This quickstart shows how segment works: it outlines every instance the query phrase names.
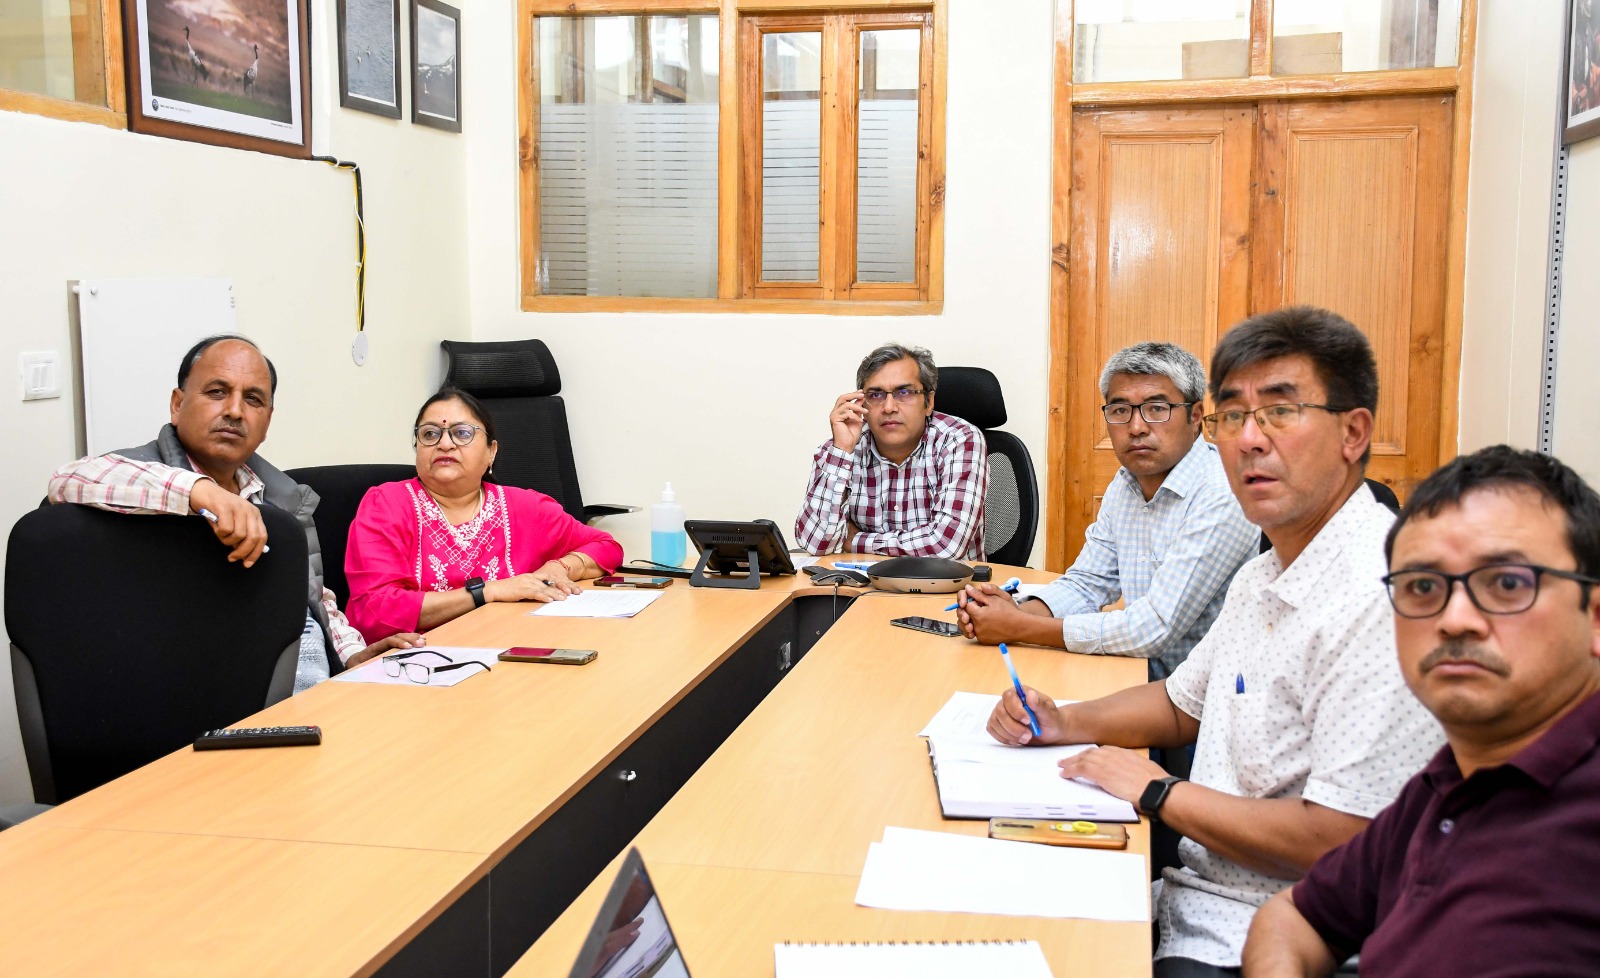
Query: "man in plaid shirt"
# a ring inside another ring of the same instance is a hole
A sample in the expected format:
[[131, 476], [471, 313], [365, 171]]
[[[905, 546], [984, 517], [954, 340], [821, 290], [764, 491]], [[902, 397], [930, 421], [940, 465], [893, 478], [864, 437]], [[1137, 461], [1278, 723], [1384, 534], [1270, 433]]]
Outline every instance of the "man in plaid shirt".
[[839, 396], [829, 415], [833, 437], [819, 448], [814, 458], [804, 505], [795, 523], [796, 541], [810, 553], [848, 552], [984, 560], [984, 501], [988, 480], [987, 446], [981, 432], [968, 422], [933, 410], [938, 372], [927, 349], [888, 344], [869, 353], [857, 369], [857, 389]]
[[[1107, 487], [1100, 511], [1074, 564], [1061, 578], [1018, 604], [993, 586], [970, 586], [959, 600], [958, 619], [967, 635], [987, 644], [1023, 642], [1080, 652], [1145, 657], [1151, 681], [1166, 678], [1187, 656], [1216, 619], [1236, 570], [1257, 551], [1261, 531], [1249, 523], [1231, 489], [1215, 447], [1199, 437], [1205, 387], [1204, 369], [1195, 355], [1170, 343], [1145, 342], [1121, 350], [1108, 360], [1100, 380], [1106, 428], [1121, 467]], [[1110, 613], [1099, 609], [1121, 598], [1126, 606]]]

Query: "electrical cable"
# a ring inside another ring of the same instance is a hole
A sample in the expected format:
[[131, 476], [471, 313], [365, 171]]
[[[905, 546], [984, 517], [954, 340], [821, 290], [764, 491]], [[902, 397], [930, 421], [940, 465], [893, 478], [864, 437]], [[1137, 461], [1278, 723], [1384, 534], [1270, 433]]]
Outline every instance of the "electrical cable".
[[362, 180], [359, 165], [351, 161], [343, 161], [331, 156], [312, 156], [312, 160], [323, 162], [335, 167], [349, 170], [353, 173], [357, 238], [356, 290], [357, 308], [357, 333], [364, 332], [365, 306], [365, 276], [367, 259], [364, 220], [364, 206]]

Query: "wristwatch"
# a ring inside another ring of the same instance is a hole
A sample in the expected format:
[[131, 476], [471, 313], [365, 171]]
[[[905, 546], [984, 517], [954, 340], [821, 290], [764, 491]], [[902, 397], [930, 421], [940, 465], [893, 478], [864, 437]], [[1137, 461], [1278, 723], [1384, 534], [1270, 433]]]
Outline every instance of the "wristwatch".
[[1138, 800], [1137, 807], [1141, 813], [1153, 819], [1157, 818], [1173, 786], [1187, 779], [1174, 776], [1167, 776], [1150, 781]]
[[465, 581], [465, 588], [470, 594], [473, 600], [475, 608], [484, 606], [486, 602], [484, 591], [486, 583], [482, 577], [473, 577]]

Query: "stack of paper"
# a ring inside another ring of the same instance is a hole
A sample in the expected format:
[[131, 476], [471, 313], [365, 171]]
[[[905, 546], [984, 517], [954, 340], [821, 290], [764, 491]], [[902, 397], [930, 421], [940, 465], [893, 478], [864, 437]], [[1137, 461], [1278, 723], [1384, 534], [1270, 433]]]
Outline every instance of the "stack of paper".
[[970, 978], [977, 975], [1013, 978], [1054, 978], [1038, 941], [1019, 941], [899, 943], [780, 944], [775, 946], [776, 978]]
[[1062, 778], [1057, 764], [1062, 760], [1093, 745], [1013, 748], [999, 744], [986, 731], [986, 722], [1000, 698], [996, 695], [957, 692], [921, 732], [927, 739], [942, 811], [946, 818], [985, 818], [1000, 817], [1121, 822], [1138, 822], [1138, 816], [1132, 805], [1091, 784]]
[[550, 617], [599, 618], [627, 618], [636, 615], [662, 596], [662, 592], [651, 590], [621, 589], [617, 590], [593, 589], [569, 596], [565, 599], [543, 604], [528, 614]]
[[857, 905], [887, 909], [966, 912], [1018, 916], [1062, 917], [1143, 922], [1149, 921], [1149, 889], [1143, 857], [1127, 853], [1043, 845], [889, 827], [885, 828], [883, 841], [871, 843], [856, 896]]

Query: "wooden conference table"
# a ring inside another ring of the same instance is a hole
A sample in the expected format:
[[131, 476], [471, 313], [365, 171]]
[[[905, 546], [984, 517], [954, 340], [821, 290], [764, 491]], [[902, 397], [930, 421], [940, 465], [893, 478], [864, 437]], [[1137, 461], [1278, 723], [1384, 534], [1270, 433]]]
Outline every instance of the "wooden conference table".
[[[301, 975], [497, 974], [564, 975], [620, 847], [647, 824], [639, 840], [698, 975], [704, 957], [709, 976], [765, 974], [773, 941], [727, 921], [728, 904], [770, 916], [775, 940], [860, 935], [1038, 937], [1059, 974], [1148, 974], [1150, 933], [1145, 925], [866, 911], [851, 906], [855, 873], [884, 824], [978, 832], [982, 824], [941, 822], [918, 729], [954, 689], [999, 689], [1006, 677], [992, 649], [889, 627], [890, 616], [937, 613], [948, 597], [871, 595], [850, 601], [801, 577], [767, 580], [759, 591], [693, 589], [680, 580], [647, 612], [628, 620], [534, 618], [526, 605], [491, 605], [429, 633], [435, 645], [557, 645], [599, 649], [599, 660], [583, 668], [500, 667], [447, 690], [327, 683], [248, 718], [242, 725], [321, 724], [325, 740], [319, 748], [173, 754], [2, 834], [0, 843], [0, 974]], [[1086, 698], [1143, 680], [1144, 662], [1015, 649], [1023, 676], [1062, 697]], [[583, 895], [523, 961], [516, 959], [581, 890]], [[743, 726], [684, 789], [677, 791], [743, 720]], [[1147, 851], [1142, 825], [1134, 847]]]

